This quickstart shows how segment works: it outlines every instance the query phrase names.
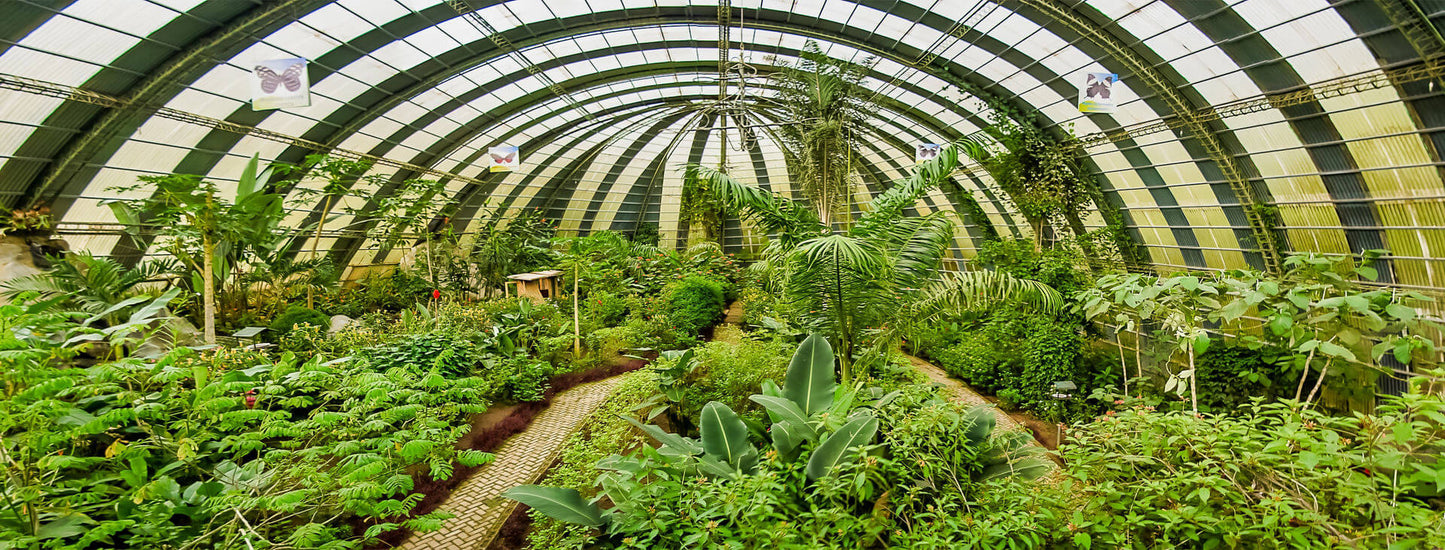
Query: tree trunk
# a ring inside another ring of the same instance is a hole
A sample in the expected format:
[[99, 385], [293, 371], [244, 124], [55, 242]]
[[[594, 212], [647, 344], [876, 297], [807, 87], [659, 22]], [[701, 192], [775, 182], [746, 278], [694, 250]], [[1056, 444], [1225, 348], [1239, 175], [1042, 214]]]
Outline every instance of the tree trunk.
[[1127, 364], [1120, 334], [1120, 330], [1116, 329], [1115, 336], [1116, 344], [1119, 348], [1119, 352], [1121, 364], [1121, 372], [1123, 376], [1123, 394], [1127, 396], [1129, 394]]
[[1306, 380], [1310, 371], [1310, 366], [1315, 355], [1315, 350], [1312, 349], [1306, 359], [1301, 377], [1293, 400], [1299, 401], [1303, 395], [1303, 389], [1306, 383]]
[[207, 345], [214, 345], [216, 341], [215, 315], [216, 311], [215, 304], [214, 259], [214, 252], [215, 244], [209, 235], [203, 233], [203, 295], [204, 325], [204, 340]]
[[1307, 397], [1304, 402], [1307, 408], [1311, 405], [1322, 387], [1326, 375], [1334, 359], [1335, 358], [1330, 358], [1326, 363], [1322, 369], [1316, 383]]
[[[1143, 378], [1142, 367], [1142, 347], [1143, 337], [1142, 333], [1143, 323], [1142, 317], [1139, 320], [1139, 324], [1135, 332], [1136, 340], [1135, 344], [1136, 352], [1136, 378]], [[1142, 387], [1135, 387], [1138, 391], [1138, 397], [1142, 399]]]
[[580, 299], [579, 295], [580, 273], [580, 262], [574, 265], [574, 288], [573, 295], [574, 317], [574, 359], [579, 359], [582, 357], [580, 336]]
[[1191, 404], [1194, 415], [1198, 416], [1199, 412], [1197, 394], [1197, 374], [1195, 371], [1195, 359], [1194, 346], [1192, 342], [1188, 344], [1189, 357]]
[[[319, 253], [319, 243], [322, 233], [325, 221], [332, 203], [332, 198], [329, 194], [325, 201], [324, 207], [317, 221], [317, 228], [313, 240], [310, 259], [314, 262], [317, 258]], [[314, 310], [314, 302], [313, 285], [308, 285], [307, 290], [307, 307]]]

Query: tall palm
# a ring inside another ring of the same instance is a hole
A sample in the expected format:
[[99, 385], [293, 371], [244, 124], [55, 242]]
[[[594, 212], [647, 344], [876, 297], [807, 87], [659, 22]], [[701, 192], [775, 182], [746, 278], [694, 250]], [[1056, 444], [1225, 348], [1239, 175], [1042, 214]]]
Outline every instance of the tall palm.
[[1047, 285], [991, 272], [938, 276], [944, 255], [953, 239], [953, 222], [943, 213], [910, 217], [904, 211], [951, 174], [961, 153], [980, 157], [984, 147], [967, 137], [944, 148], [937, 158], [919, 165], [911, 176], [873, 199], [856, 225], [844, 233], [830, 234], [806, 206], [738, 181], [720, 171], [696, 165], [687, 168], [686, 177], [704, 179], [717, 200], [730, 210], [759, 223], [764, 230], [779, 237], [766, 250], [764, 262], [803, 324], [828, 334], [845, 381], [851, 379], [854, 356], [870, 333], [877, 343], [896, 338], [897, 330], [879, 330], [912, 319], [940, 314], [947, 309], [974, 308], [1016, 299], [1046, 311], [1057, 311], [1063, 304], [1057, 292]]
[[858, 130], [874, 109], [870, 99], [872, 94], [862, 83], [871, 65], [871, 59], [859, 64], [832, 58], [824, 53], [815, 41], [807, 41], [797, 64], [782, 66], [773, 78], [778, 90], [777, 101], [788, 119], [796, 122], [778, 127], [777, 133], [784, 143], [791, 179], [816, 208], [821, 222], [828, 227], [840, 220], [846, 226], [851, 212], [853, 192], [856, 187], [859, 154], [855, 154]]

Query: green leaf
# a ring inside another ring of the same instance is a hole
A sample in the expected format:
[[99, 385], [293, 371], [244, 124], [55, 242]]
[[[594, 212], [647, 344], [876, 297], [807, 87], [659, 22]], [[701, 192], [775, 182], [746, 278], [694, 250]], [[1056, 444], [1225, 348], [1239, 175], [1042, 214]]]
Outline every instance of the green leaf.
[[694, 456], [703, 452], [703, 448], [691, 439], [667, 432], [658, 426], [642, 423], [627, 416], [622, 416], [623, 419], [640, 429], [664, 445], [690, 456]]
[[869, 443], [877, 432], [879, 425], [878, 420], [871, 416], [862, 416], [849, 421], [833, 433], [818, 446], [810, 457], [806, 467], [806, 474], [809, 479], [817, 479], [828, 475], [847, 457], [851, 456], [849, 451], [857, 446]]
[[1400, 339], [1395, 342], [1393, 348], [1393, 354], [1396, 360], [1403, 364], [1407, 364], [1411, 362], [1412, 358], [1413, 345], [1410, 339]]
[[797, 350], [792, 358], [785, 378], [784, 395], [798, 405], [803, 413], [810, 416], [827, 409], [831, 405], [836, 387], [834, 375], [834, 356], [832, 348], [825, 337], [817, 333], [808, 336]]
[[1356, 356], [1348, 349], [1335, 343], [1326, 341], [1319, 344], [1319, 351], [1324, 354], [1339, 358], [1343, 358], [1352, 361], [1356, 360]]
[[525, 485], [512, 488], [503, 493], [503, 497], [519, 502], [535, 509], [547, 516], [560, 521], [596, 528], [606, 524], [606, 519], [601, 510], [594, 504], [588, 502], [574, 489]]
[[747, 427], [730, 408], [719, 402], [714, 401], [706, 404], [702, 410], [699, 424], [704, 451], [708, 454], [716, 457], [730, 465], [737, 466], [740, 459], [747, 450], [752, 449], [747, 437]]
[[1269, 322], [1269, 327], [1272, 333], [1278, 336], [1282, 336], [1288, 333], [1294, 325], [1293, 317], [1288, 315], [1281, 314], [1272, 316]]
[[1391, 316], [1406, 322], [1412, 321], [1416, 316], [1416, 309], [1396, 303], [1390, 303], [1385, 308], [1385, 312]]
[[783, 398], [756, 394], [749, 397], [749, 399], [764, 406], [776, 422], [793, 422], [807, 430], [807, 438], [814, 441], [818, 435], [808, 426], [809, 417], [803, 413], [793, 401]]
[[1200, 332], [1194, 336], [1192, 349], [1196, 356], [1202, 354], [1206, 353], [1209, 348], [1211, 340], [1208, 334], [1204, 332]]
[[807, 438], [804, 433], [812, 433], [811, 428], [801, 426], [795, 422], [785, 420], [773, 424], [769, 431], [774, 447], [784, 462], [790, 462], [796, 458], [802, 444]]

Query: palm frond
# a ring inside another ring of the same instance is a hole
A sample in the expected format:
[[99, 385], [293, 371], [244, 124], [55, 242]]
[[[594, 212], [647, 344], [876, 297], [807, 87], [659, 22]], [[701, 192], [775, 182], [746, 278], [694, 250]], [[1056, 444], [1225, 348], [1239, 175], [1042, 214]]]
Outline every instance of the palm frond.
[[887, 243], [888, 254], [893, 264], [895, 281], [902, 287], [917, 288], [924, 286], [939, 269], [941, 262], [954, 238], [954, 223], [947, 216], [948, 212], [937, 212], [927, 216], [902, 219], [888, 226], [882, 240]]
[[924, 288], [920, 300], [916, 303], [914, 315], [916, 319], [931, 318], [943, 313], [971, 310], [1017, 302], [1024, 303], [1044, 313], [1055, 314], [1063, 308], [1064, 300], [1057, 290], [1041, 282], [1018, 278], [998, 271], [976, 271], [945, 274], [942, 279]]
[[736, 213], [742, 218], [754, 221], [768, 233], [779, 233], [784, 240], [801, 240], [810, 234], [815, 235], [822, 231], [823, 227], [816, 214], [807, 206], [764, 190], [756, 186], [743, 183], [718, 170], [691, 163], [684, 170], [685, 185], [703, 185], [711, 195], [729, 211]]
[[894, 185], [872, 200], [866, 209], [867, 213], [861, 218], [853, 230], [853, 234], [864, 235], [880, 231], [901, 217], [904, 209], [916, 203], [924, 194], [950, 176], [957, 166], [960, 154], [977, 159], [986, 156], [986, 150], [982, 144], [969, 137], [963, 137], [942, 149], [937, 157], [919, 165], [910, 177]]

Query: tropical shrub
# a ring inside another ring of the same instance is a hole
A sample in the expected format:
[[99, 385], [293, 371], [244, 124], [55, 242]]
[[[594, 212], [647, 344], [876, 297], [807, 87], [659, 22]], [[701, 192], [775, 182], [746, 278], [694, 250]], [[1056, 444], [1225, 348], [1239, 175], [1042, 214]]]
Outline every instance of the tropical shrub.
[[1255, 398], [1274, 399], [1277, 395], [1277, 391], [1289, 382], [1282, 380], [1282, 370], [1267, 358], [1266, 349], [1254, 349], [1244, 346], [1217, 343], [1210, 346], [1196, 361], [1199, 401], [1202, 408], [1218, 412], [1233, 410]]
[[[609, 458], [596, 465], [602, 472], [596, 482], [613, 508], [604, 511], [573, 488], [521, 486], [504, 494], [556, 519], [602, 530], [602, 547], [666, 548], [695, 547], [777, 548], [836, 548], [886, 543], [892, 532], [910, 527], [900, 519], [948, 500], [937, 495], [971, 493], [990, 480], [1037, 475], [1044, 467], [1025, 451], [1023, 433], [993, 434], [993, 414], [981, 408], [964, 411], [934, 398], [929, 389], [915, 385], [910, 392], [884, 393], [837, 386], [831, 349], [824, 338], [815, 334], [804, 341], [790, 363], [783, 388], [769, 382], [751, 400], [764, 406], [772, 424], [766, 431], [751, 427], [730, 408], [716, 401], [705, 405], [698, 420], [700, 440], [681, 436], [623, 417], [661, 443], [661, 448], [643, 447], [640, 454]], [[754, 446], [753, 439], [765, 442], [765, 453]], [[896, 487], [911, 487], [911, 491], [894, 493]]]
[[320, 327], [324, 330], [329, 327], [330, 319], [325, 315], [315, 310], [299, 305], [292, 305], [275, 318], [269, 325], [269, 337], [275, 341], [279, 341], [287, 335], [297, 325], [305, 324]]
[[405, 336], [390, 344], [363, 349], [358, 354], [368, 359], [371, 365], [379, 370], [399, 367], [415, 373], [436, 372], [451, 378], [467, 376], [473, 374], [482, 357], [482, 352], [475, 343], [463, 338], [443, 333], [426, 333]]
[[[154, 548], [221, 548], [307, 546], [357, 547], [403, 525], [414, 530], [434, 530], [445, 516], [433, 513], [403, 520], [422, 495], [410, 494], [415, 474], [438, 478], [450, 476], [455, 462], [476, 466], [491, 459], [484, 453], [454, 450], [453, 443], [468, 430], [467, 415], [484, 411], [490, 382], [475, 378], [455, 379], [394, 368], [379, 372], [360, 361], [300, 361], [288, 352], [275, 361], [253, 352], [222, 349], [201, 353], [182, 347], [151, 362], [130, 359], [77, 369], [65, 363], [77, 350], [51, 341], [48, 336], [78, 330], [73, 323], [6, 305], [0, 319], [0, 349], [8, 350], [0, 415], [6, 499], [0, 512], [0, 547], [25, 548], [143, 547]], [[354, 534], [352, 521], [368, 527]]]
[[1136, 405], [1074, 429], [1063, 451], [1075, 495], [1069, 530], [1073, 542], [1080, 547], [1150, 547], [1435, 548], [1445, 545], [1445, 518], [1436, 499], [1445, 487], [1445, 464], [1437, 460], [1445, 446], [1445, 400], [1438, 395], [1413, 394], [1385, 398], [1375, 414], [1334, 417], [1286, 403], [1256, 403], [1233, 415], [1194, 415], [1187, 412], [1158, 412]]
[[628, 301], [625, 296], [603, 291], [589, 293], [582, 308], [583, 314], [582, 322], [584, 333], [602, 328], [617, 326], [625, 320], [628, 309]]
[[494, 373], [503, 377], [500, 398], [511, 402], [523, 402], [538, 401], [542, 399], [548, 387], [553, 371], [547, 362], [527, 357], [519, 354], [510, 357], [503, 361]]
[[687, 334], [696, 334], [711, 327], [722, 319], [725, 305], [723, 285], [715, 280], [699, 276], [689, 276], [665, 288], [665, 302], [664, 309], [668, 319], [678, 331]]

